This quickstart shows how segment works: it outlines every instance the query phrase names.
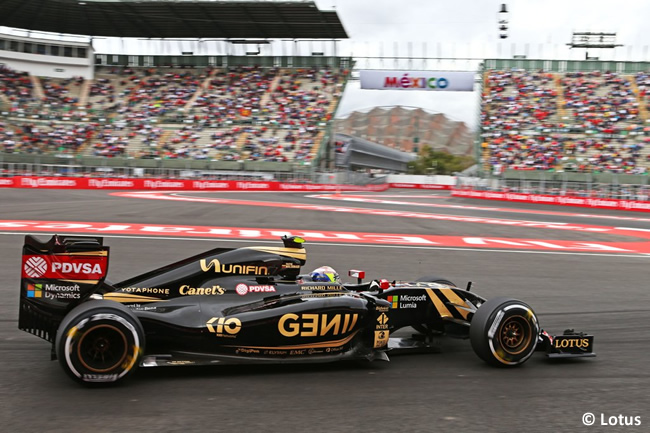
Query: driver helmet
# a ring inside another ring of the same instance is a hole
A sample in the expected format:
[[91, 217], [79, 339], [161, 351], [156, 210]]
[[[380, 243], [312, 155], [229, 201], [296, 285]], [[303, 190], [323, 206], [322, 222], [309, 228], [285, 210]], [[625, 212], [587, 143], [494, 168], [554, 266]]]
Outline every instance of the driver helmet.
[[329, 282], [340, 283], [341, 281], [338, 273], [332, 268], [328, 266], [323, 266], [316, 269], [310, 273], [311, 280], [315, 282]]

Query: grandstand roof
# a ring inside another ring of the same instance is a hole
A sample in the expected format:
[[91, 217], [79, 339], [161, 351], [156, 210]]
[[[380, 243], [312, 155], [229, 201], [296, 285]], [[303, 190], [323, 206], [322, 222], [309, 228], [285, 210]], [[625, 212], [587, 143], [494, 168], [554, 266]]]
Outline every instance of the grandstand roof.
[[71, 0], [0, 0], [0, 25], [36, 31], [94, 36], [153, 38], [209, 38], [230, 39], [235, 38], [342, 39], [348, 37], [336, 11], [320, 11], [313, 1], [252, 2], [248, 1], [161, 1]]

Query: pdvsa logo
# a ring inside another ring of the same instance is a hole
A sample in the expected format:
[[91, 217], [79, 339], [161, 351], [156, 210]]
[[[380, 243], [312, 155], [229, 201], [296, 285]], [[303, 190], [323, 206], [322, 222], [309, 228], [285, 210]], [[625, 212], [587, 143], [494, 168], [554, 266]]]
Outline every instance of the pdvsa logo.
[[47, 272], [47, 261], [40, 257], [31, 257], [25, 262], [24, 267], [24, 271], [27, 276], [31, 278], [39, 278]]
[[241, 283], [236, 286], [235, 290], [238, 295], [244, 296], [249, 293], [265, 293], [276, 292], [275, 287], [270, 285], [248, 285]]
[[108, 263], [106, 256], [89, 257], [61, 256], [35, 255], [23, 255], [23, 263], [22, 276], [25, 278], [68, 279], [87, 280], [100, 279], [106, 274]]

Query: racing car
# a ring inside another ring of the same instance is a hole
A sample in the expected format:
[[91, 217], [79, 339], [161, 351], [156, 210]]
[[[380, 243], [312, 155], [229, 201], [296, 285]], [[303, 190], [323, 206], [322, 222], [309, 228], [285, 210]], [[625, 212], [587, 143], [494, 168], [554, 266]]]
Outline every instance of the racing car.
[[[388, 361], [388, 353], [437, 351], [440, 336], [468, 338], [476, 354], [484, 361], [494, 366], [513, 367], [525, 363], [537, 349], [552, 357], [593, 357], [594, 336], [568, 330], [563, 335], [553, 336], [542, 330], [532, 307], [518, 300], [502, 297], [487, 300], [471, 291], [471, 282], [463, 289], [442, 277], [426, 276], [411, 282], [390, 281], [386, 279], [365, 281], [365, 271], [349, 270], [353, 283], [315, 281], [300, 272], [307, 259], [304, 239], [296, 236], [283, 236], [283, 246], [250, 246], [238, 248], [216, 248], [117, 283], [107, 281], [110, 248], [104, 245], [103, 237], [55, 235], [45, 242], [27, 234], [23, 245], [19, 322], [20, 329], [44, 339], [52, 344], [51, 355], [72, 379], [88, 385], [123, 381], [139, 367], [224, 364], [229, 363], [304, 363], [346, 360]], [[396, 337], [394, 332], [411, 327], [412, 336]]]

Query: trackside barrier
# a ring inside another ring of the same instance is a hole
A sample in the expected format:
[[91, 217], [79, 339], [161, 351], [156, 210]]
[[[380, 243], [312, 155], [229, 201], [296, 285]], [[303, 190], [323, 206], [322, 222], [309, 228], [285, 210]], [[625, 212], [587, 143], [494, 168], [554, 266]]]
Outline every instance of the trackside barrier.
[[0, 178], [0, 188], [82, 189], [153, 190], [174, 190], [239, 191], [357, 191], [384, 191], [389, 188], [388, 184], [382, 184], [361, 186], [353, 185], [287, 183], [271, 181], [191, 180], [150, 179], [128, 178], [89, 178], [67, 177], [16, 177]]
[[453, 189], [451, 195], [454, 197], [459, 197], [527, 203], [557, 205], [582, 207], [615, 210], [638, 211], [650, 212], [650, 202], [646, 201], [628, 200], [601, 198], [558, 196], [506, 192], [482, 191]]
[[412, 189], [438, 190], [450, 190], [454, 187], [452, 185], [436, 184], [425, 184], [403, 183], [389, 183], [389, 188]]

